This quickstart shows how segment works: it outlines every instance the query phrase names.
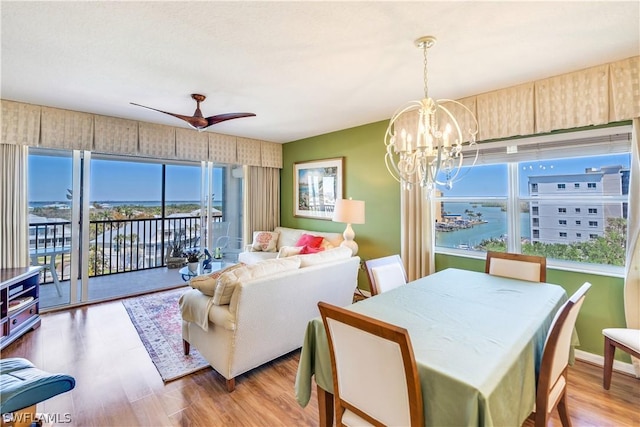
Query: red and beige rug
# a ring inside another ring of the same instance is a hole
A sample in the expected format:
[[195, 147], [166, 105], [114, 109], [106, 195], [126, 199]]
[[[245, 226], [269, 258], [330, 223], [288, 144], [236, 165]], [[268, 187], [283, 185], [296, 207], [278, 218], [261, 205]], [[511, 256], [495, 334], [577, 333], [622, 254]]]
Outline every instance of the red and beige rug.
[[178, 304], [179, 298], [188, 288], [181, 288], [169, 291], [156, 293], [123, 300], [122, 302], [150, 357], [165, 382], [185, 376], [209, 366], [208, 362], [192, 346], [189, 357], [183, 354], [182, 333], [180, 310]]

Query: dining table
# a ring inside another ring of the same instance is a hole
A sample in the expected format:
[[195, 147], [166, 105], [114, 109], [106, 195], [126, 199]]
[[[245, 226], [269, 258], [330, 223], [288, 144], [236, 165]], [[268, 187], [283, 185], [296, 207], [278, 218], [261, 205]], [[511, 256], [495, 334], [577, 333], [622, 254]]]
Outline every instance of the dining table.
[[[547, 334], [557, 311], [568, 298], [564, 288], [554, 284], [525, 281], [454, 268], [449, 268], [411, 282], [392, 290], [352, 304], [346, 309], [406, 328], [409, 333], [420, 379], [426, 426], [520, 426], [534, 409], [537, 375]], [[331, 362], [326, 334], [321, 317], [316, 317], [308, 323], [301, 352], [295, 383], [296, 399], [301, 406], [306, 406], [311, 398], [313, 378], [316, 384], [320, 425], [333, 425], [333, 384]], [[362, 359], [368, 355], [363, 350]]]

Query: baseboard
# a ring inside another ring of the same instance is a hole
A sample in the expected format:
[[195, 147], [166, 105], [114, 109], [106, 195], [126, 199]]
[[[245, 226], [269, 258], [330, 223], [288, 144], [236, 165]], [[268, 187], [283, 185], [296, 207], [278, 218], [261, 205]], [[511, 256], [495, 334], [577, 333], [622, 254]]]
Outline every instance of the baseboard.
[[[604, 366], [604, 358], [605, 357], [591, 353], [575, 349], [575, 359], [583, 361], [602, 367]], [[634, 368], [632, 364], [614, 360], [613, 366], [613, 370], [635, 376]]]

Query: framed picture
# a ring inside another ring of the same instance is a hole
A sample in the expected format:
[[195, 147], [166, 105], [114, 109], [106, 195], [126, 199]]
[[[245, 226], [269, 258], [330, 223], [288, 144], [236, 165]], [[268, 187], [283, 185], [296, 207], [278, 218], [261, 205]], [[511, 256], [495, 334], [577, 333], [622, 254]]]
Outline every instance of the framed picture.
[[336, 199], [342, 199], [343, 189], [343, 157], [330, 159], [294, 163], [294, 216], [328, 220], [332, 219]]

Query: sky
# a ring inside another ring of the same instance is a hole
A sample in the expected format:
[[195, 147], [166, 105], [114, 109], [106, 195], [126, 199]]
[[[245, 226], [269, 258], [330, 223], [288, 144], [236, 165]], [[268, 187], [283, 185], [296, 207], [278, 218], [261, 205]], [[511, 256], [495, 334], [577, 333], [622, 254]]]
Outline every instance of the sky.
[[[159, 201], [161, 197], [161, 165], [157, 164], [114, 161], [93, 159], [91, 163], [91, 176], [90, 201]], [[29, 155], [29, 200], [38, 202], [51, 201], [66, 201], [67, 190], [72, 188], [72, 159], [68, 157], [60, 157]], [[196, 201], [200, 199], [201, 183], [200, 166], [187, 166], [167, 165], [167, 201]], [[214, 171], [214, 200], [220, 200], [222, 195], [222, 171], [217, 167]]]
[[[586, 168], [621, 165], [629, 169], [630, 159], [630, 154], [596, 156], [573, 158], [558, 160], [544, 160], [519, 163], [519, 196], [528, 196], [528, 176], [552, 175], [572, 173], [584, 173]], [[507, 196], [507, 167], [505, 163], [498, 165], [477, 165], [460, 172], [459, 176], [460, 180], [454, 183], [452, 190], [443, 191], [443, 195], [453, 197], [481, 195], [488, 196]]]
[[[94, 159], [91, 164], [92, 182], [90, 201], [149, 201], [160, 200], [161, 166], [157, 164], [101, 160]], [[29, 155], [29, 201], [66, 201], [67, 189], [71, 188], [71, 157]], [[617, 155], [595, 156], [569, 159], [526, 162], [520, 164], [520, 195], [527, 195], [527, 178], [531, 175], [547, 175], [565, 173], [582, 173], [587, 168], [620, 164], [629, 168], [629, 154]], [[453, 185], [453, 189], [443, 193], [447, 196], [507, 196], [507, 165], [493, 165], [483, 166], [477, 165], [460, 174], [461, 179]], [[200, 199], [200, 168], [195, 166], [184, 166], [168, 165], [167, 170], [167, 201], [194, 201]], [[221, 185], [221, 170], [216, 168], [214, 172], [214, 199], [219, 200], [222, 194]]]

